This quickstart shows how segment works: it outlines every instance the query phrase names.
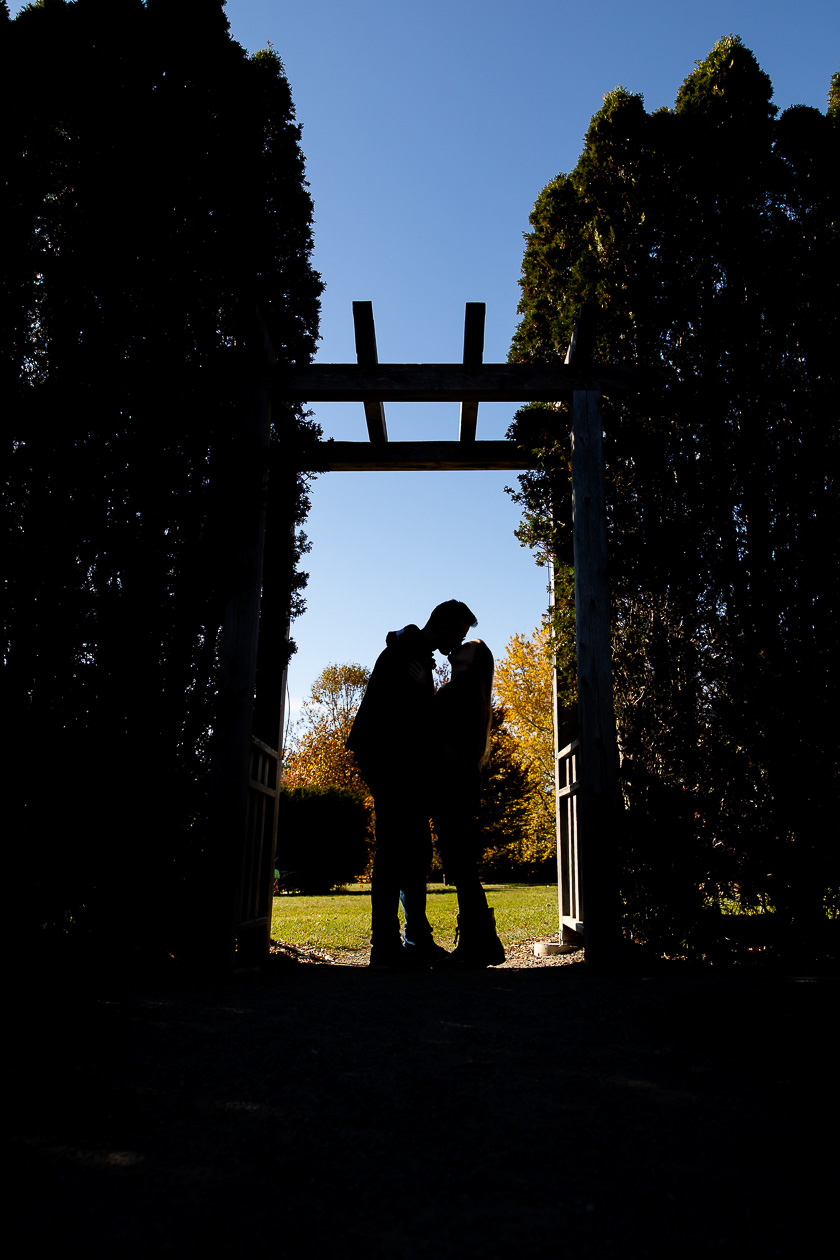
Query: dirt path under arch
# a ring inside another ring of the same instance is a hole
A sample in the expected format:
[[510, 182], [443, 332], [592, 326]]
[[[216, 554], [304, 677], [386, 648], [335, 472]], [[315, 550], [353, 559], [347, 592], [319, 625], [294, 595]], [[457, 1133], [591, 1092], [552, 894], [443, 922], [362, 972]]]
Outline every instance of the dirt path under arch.
[[399, 975], [347, 965], [307, 965], [276, 958], [265, 975], [236, 978], [225, 985], [68, 986], [60, 998], [46, 989], [17, 1003], [19, 1063], [9, 1078], [13, 1256], [59, 1242], [62, 1256], [246, 1255], [255, 1247], [287, 1256], [445, 1257], [600, 1256], [805, 1254], [817, 1245], [834, 1193], [834, 1169], [822, 1139], [836, 1140], [835, 981], [744, 974], [692, 975], [678, 968], [654, 977], [598, 978], [578, 962], [510, 967], [481, 973]]

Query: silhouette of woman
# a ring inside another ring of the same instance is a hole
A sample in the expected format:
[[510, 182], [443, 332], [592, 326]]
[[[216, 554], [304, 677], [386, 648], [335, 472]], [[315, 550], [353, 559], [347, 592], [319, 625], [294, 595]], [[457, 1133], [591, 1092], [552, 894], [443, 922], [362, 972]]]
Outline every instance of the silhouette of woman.
[[505, 962], [504, 948], [497, 935], [493, 910], [489, 908], [476, 867], [483, 848], [477, 818], [481, 788], [481, 771], [488, 758], [492, 711], [491, 698], [494, 664], [492, 653], [483, 641], [474, 638], [450, 652], [451, 680], [436, 693], [434, 704], [435, 727], [438, 756], [437, 772], [433, 777], [433, 818], [447, 881], [456, 885], [458, 900], [457, 944], [451, 958], [454, 965], [480, 968]]

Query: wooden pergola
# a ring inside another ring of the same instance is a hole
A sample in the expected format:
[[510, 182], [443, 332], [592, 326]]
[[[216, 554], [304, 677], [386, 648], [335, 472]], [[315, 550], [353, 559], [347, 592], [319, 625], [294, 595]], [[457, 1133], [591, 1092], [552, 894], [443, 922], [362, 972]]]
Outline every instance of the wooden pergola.
[[[620, 806], [611, 674], [609, 595], [600, 395], [629, 387], [629, 372], [588, 362], [586, 326], [580, 319], [563, 365], [483, 363], [485, 304], [466, 303], [463, 362], [451, 364], [378, 364], [372, 302], [353, 302], [357, 364], [268, 365], [256, 405], [264, 414], [257, 427], [267, 443], [270, 399], [288, 402], [360, 402], [364, 407], [369, 440], [360, 442], [323, 441], [317, 445], [314, 467], [326, 471], [471, 470], [521, 470], [534, 466], [512, 441], [480, 441], [475, 437], [480, 402], [571, 401], [576, 625], [580, 737], [564, 748], [558, 748], [557, 688], [555, 675], [555, 746], [561, 934], [583, 931], [587, 962], [610, 967], [619, 942], [615, 846]], [[234, 911], [234, 940], [252, 942], [241, 958], [267, 950], [276, 836], [276, 811], [267, 810], [279, 776], [268, 769], [271, 753], [279, 766], [280, 752], [256, 741], [248, 774], [252, 801], [246, 838], [237, 846], [240, 896]], [[385, 407], [390, 402], [460, 402], [458, 441], [391, 442], [388, 438]], [[255, 629], [262, 575], [259, 543], [247, 606], [250, 631], [234, 630], [242, 710], [230, 748], [229, 769], [243, 765], [242, 739], [247, 725], [250, 748], [250, 713], [244, 713], [256, 668]], [[241, 811], [242, 794], [230, 795], [229, 822]]]

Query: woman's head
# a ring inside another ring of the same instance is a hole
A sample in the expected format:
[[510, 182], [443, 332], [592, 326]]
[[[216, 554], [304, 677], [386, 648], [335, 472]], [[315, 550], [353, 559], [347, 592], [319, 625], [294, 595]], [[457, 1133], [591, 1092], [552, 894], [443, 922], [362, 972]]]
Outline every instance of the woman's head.
[[450, 653], [448, 658], [451, 666], [452, 679], [468, 674], [474, 675], [488, 697], [492, 688], [494, 669], [494, 658], [486, 644], [481, 639], [473, 639], [464, 642]]

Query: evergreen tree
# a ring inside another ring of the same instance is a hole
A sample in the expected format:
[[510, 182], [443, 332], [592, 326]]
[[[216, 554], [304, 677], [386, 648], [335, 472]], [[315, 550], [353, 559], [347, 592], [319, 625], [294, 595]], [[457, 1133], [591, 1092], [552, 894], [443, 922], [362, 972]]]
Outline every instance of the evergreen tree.
[[482, 850], [479, 869], [483, 879], [509, 879], [520, 880], [545, 875], [547, 867], [550, 879], [554, 875], [556, 850], [552, 844], [548, 846], [540, 842], [544, 838], [534, 833], [532, 799], [535, 789], [519, 744], [508, 722], [508, 713], [502, 705], [493, 705], [489, 758], [482, 772], [482, 785], [478, 821]]
[[[746, 901], [763, 891], [792, 917], [814, 920], [838, 882], [836, 819], [840, 785], [836, 740], [826, 738], [839, 700], [835, 643], [840, 567], [837, 396], [840, 247], [837, 214], [838, 127], [835, 115], [796, 105], [778, 117], [769, 80], [737, 36], [721, 39], [680, 88], [674, 108], [646, 113], [642, 98], [618, 87], [593, 118], [577, 168], [551, 182], [536, 201], [524, 258], [520, 323], [511, 350], [512, 360], [555, 361], [564, 355], [579, 307], [588, 302], [598, 309], [596, 360], [636, 367], [639, 385], [631, 395], [605, 399], [604, 414], [617, 713], [624, 787], [631, 825], [624, 853], [623, 889], [639, 920], [683, 929], [704, 899], [735, 888]], [[541, 454], [541, 469], [520, 483], [524, 535], [568, 563], [570, 511], [567, 409], [533, 406], [518, 415], [511, 434]], [[552, 502], [560, 527], [549, 526]]]
[[[312, 210], [289, 86], [272, 49], [248, 57], [228, 35], [222, 0], [49, 0], [3, 22], [2, 208], [6, 235], [0, 308], [0, 387], [4, 402], [4, 473], [8, 537], [6, 675], [8, 711], [18, 738], [16, 842], [23, 854], [27, 902], [42, 922], [82, 924], [107, 914], [117, 888], [180, 901], [203, 864], [208, 746], [218, 722], [218, 649], [226, 595], [236, 576], [243, 518], [253, 510], [254, 456], [244, 438], [253, 386], [259, 383], [265, 330], [279, 360], [308, 362], [316, 345], [321, 282], [310, 266]], [[277, 742], [277, 691], [287, 610], [298, 606], [304, 577], [296, 567], [306, 540], [291, 527], [305, 516], [308, 484], [297, 472], [297, 454], [316, 434], [303, 412], [274, 408], [262, 633], [256, 735]]]

